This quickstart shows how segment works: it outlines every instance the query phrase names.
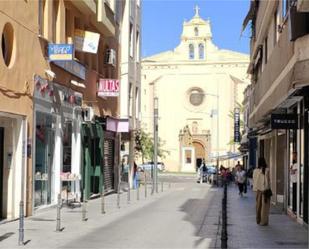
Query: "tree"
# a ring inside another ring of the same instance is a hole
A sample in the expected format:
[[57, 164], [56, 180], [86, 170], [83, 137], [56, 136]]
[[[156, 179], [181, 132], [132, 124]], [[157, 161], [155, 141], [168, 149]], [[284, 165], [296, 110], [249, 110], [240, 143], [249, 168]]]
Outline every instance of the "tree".
[[[154, 151], [154, 142], [152, 137], [150, 133], [146, 133], [143, 129], [141, 129], [136, 132], [135, 140], [136, 146], [135, 148], [137, 156], [140, 156], [142, 159], [142, 163], [146, 162], [144, 161], [146, 160], [153, 161]], [[163, 158], [165, 158], [167, 154], [169, 154], [170, 153], [166, 150], [162, 149], [164, 143], [159, 137], [158, 142], [158, 157]]]

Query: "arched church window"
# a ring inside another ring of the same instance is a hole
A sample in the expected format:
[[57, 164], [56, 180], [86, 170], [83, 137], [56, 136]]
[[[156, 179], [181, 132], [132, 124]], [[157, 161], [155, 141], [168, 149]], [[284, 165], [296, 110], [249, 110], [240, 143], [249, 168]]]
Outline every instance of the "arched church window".
[[194, 45], [193, 44], [189, 44], [189, 59], [194, 59]]
[[196, 26], [194, 30], [195, 36], [198, 36], [199, 35], [199, 31], [197, 27]]
[[199, 44], [199, 59], [204, 59], [204, 45], [203, 44]]

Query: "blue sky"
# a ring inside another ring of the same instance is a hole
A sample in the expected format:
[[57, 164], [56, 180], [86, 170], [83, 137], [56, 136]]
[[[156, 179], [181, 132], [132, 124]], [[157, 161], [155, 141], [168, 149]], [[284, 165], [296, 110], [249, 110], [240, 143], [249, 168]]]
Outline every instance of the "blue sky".
[[249, 0], [142, 0], [142, 57], [146, 57], [161, 52], [174, 49], [179, 44], [182, 31], [182, 25], [184, 20], [190, 20], [194, 15], [194, 8], [197, 4], [200, 9], [200, 16], [204, 19], [210, 19], [212, 27], [213, 41], [219, 48], [237, 51], [245, 53], [249, 53], [249, 33], [247, 29], [240, 37], [241, 28], [243, 20], [247, 13], [250, 2]]

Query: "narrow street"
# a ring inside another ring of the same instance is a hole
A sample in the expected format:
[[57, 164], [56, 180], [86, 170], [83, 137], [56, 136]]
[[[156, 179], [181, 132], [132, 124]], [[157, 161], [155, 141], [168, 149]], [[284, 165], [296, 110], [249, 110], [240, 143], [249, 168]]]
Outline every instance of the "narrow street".
[[[213, 188], [208, 184], [197, 184], [194, 176], [176, 176], [164, 176], [165, 185], [162, 193], [160, 184], [158, 194], [150, 195], [151, 186], [149, 186], [147, 199], [145, 199], [143, 185], [140, 190], [140, 199], [136, 200], [136, 192], [131, 192], [131, 202], [127, 205], [127, 193], [122, 193], [121, 198], [121, 209], [116, 208], [116, 193], [106, 197], [106, 214], [102, 215], [99, 211], [100, 199], [90, 201], [88, 205], [88, 222], [81, 222], [80, 208], [71, 209], [63, 208], [62, 213], [64, 230], [60, 233], [55, 232], [55, 210], [46, 211], [26, 220], [25, 241], [29, 240], [25, 247], [30, 248], [207, 248], [220, 247], [219, 214], [220, 216], [222, 188]], [[14, 232], [12, 236], [1, 241], [0, 248], [10, 248], [17, 247], [18, 223], [14, 222], [0, 227], [0, 234]], [[168, 188], [168, 182], [172, 182], [171, 189]]]

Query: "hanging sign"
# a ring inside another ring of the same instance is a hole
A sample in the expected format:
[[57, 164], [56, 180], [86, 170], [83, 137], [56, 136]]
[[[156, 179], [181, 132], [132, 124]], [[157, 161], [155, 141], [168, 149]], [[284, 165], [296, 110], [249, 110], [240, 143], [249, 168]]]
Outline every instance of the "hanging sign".
[[79, 29], [75, 29], [74, 36], [74, 41], [75, 49], [79, 51], [91, 53], [97, 54], [98, 45], [100, 37], [100, 35], [101, 34], [88, 31], [81, 30]]
[[118, 79], [100, 79], [99, 83], [98, 84], [98, 96], [101, 97], [118, 97], [119, 95], [120, 87], [120, 83]]
[[274, 129], [298, 129], [298, 115], [296, 114], [271, 114], [271, 128]]
[[239, 108], [235, 108], [234, 111], [234, 141], [235, 143], [239, 143], [240, 141], [240, 110]]
[[68, 61], [73, 60], [73, 45], [71, 44], [48, 44], [48, 57], [50, 61]]

